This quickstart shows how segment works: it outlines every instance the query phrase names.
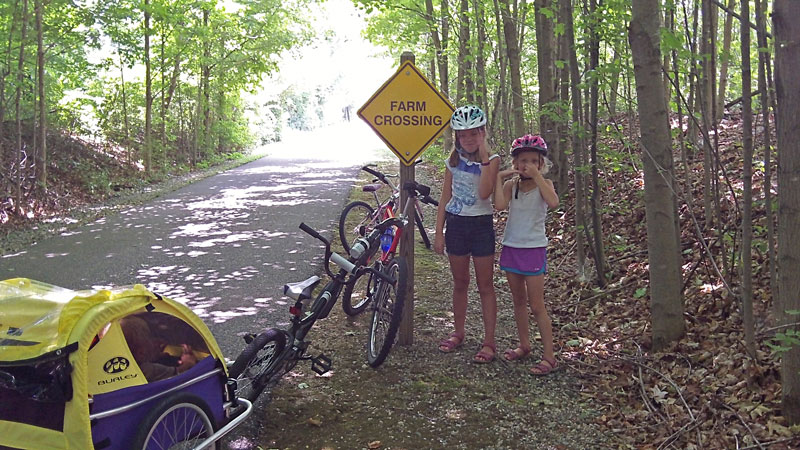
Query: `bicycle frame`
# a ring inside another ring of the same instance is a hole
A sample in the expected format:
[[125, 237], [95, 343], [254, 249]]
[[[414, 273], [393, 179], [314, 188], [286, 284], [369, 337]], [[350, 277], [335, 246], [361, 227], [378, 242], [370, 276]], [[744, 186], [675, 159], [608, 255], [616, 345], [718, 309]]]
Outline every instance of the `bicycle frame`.
[[[321, 241], [325, 244], [324, 270], [331, 279], [314, 299], [309, 309], [303, 313], [303, 302], [307, 297], [297, 296], [295, 304], [289, 309], [292, 316], [290, 327], [284, 331], [287, 338], [286, 349], [276, 362], [276, 367], [284, 361], [312, 360], [312, 369], [316, 371], [315, 365], [326, 370], [330, 367], [330, 360], [322, 355], [314, 358], [304, 356], [310, 342], [304, 339], [317, 320], [326, 318], [334, 306], [346, 283], [347, 276], [358, 271], [368, 271], [382, 278], [391, 284], [395, 284], [395, 280], [365, 265], [370, 253], [370, 248], [377, 247], [381, 232], [390, 226], [400, 226], [399, 220], [391, 217], [377, 225], [373, 231], [365, 239], [366, 247], [360, 256], [345, 258], [331, 251], [331, 243], [305, 224], [299, 225], [302, 230]], [[304, 290], [312, 290], [318, 285], [320, 278], [315, 276], [301, 283]], [[330, 267], [331, 260], [339, 267], [339, 271], [334, 274]]]
[[[398, 218], [401, 222], [401, 225], [396, 228], [391, 246], [388, 251], [384, 252], [381, 258], [381, 262], [386, 262], [391, 256], [395, 254], [404, 230], [409, 223], [409, 213], [412, 206], [420, 213], [419, 201], [417, 197], [417, 190], [421, 185], [415, 182], [407, 182], [405, 187], [409, 194], [402, 212]], [[390, 217], [395, 217], [393, 211], [389, 210]], [[429, 194], [423, 194], [427, 197]]]

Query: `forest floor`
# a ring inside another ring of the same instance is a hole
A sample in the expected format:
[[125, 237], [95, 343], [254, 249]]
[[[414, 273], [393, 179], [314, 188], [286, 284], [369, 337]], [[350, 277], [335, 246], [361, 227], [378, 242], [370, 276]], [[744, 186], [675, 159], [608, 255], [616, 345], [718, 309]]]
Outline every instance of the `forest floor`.
[[[753, 225], [756, 230], [753, 256], [757, 359], [747, 357], [737, 294], [738, 277], [724, 277], [732, 288], [729, 292], [704, 251], [694, 221], [704, 227], [701, 160], [686, 164], [693, 177], [691, 210], [685, 197], [680, 198], [686, 336], [663, 351], [651, 351], [646, 230], [640, 156], [624, 148], [625, 135], [601, 143], [601, 150], [609, 162], [601, 170], [604, 240], [609, 266], [607, 287], [597, 288], [590, 252], [586, 269], [588, 281], [579, 281], [575, 251], [574, 192], [567, 192], [548, 221], [549, 251], [545, 295], [553, 323], [557, 356], [563, 369], [546, 377], [532, 377], [526, 370], [538, 360], [542, 348], [535, 342], [532, 358], [511, 364], [500, 357], [485, 367], [470, 362], [482, 339], [479, 299], [471, 293], [466, 345], [452, 355], [437, 352], [437, 343], [453, 329], [450, 309], [451, 279], [445, 258], [433, 254], [417, 242], [415, 256], [414, 344], [395, 347], [383, 367], [372, 369], [365, 364], [366, 317], [350, 319], [339, 309], [316, 326], [314, 348], [333, 358], [335, 370], [320, 377], [301, 364], [276, 388], [269, 406], [262, 403], [262, 449], [441, 448], [567, 449], [638, 448], [800, 449], [800, 427], [788, 427], [780, 413], [781, 391], [779, 359], [768, 345], [779, 330], [771, 325], [772, 301], [764, 247], [766, 223], [762, 193], [763, 170], [755, 172]], [[734, 199], [742, 196], [739, 117], [731, 117], [720, 124], [721, 198], [728, 259], [740, 249], [730, 249], [741, 221]], [[498, 296], [498, 351], [517, 345], [509, 292], [503, 276], [497, 271], [495, 280]], [[709, 228], [701, 237], [716, 256], [715, 263], [722, 268], [717, 228]], [[425, 169], [417, 171], [417, 179], [440, 187], [441, 174]], [[680, 183], [685, 177], [680, 155], [676, 153], [676, 170]], [[494, 217], [498, 234], [503, 233], [505, 212]], [[433, 211], [425, 218], [432, 230]]]
[[[526, 370], [537, 361], [541, 346], [535, 341], [533, 357], [513, 364], [499, 358], [487, 366], [471, 363], [482, 336], [477, 296], [471, 295], [466, 344], [451, 355], [438, 352], [435, 344], [451, 331], [451, 282], [446, 260], [417, 245], [413, 346], [396, 346], [383, 366], [374, 370], [365, 363], [366, 317], [347, 318], [339, 308], [312, 330], [313, 349], [331, 356], [335, 369], [320, 378], [306, 365], [299, 365], [276, 388], [269, 403], [259, 400], [260, 447], [293, 449], [424, 448], [594, 449], [599, 448], [800, 448], [800, 428], [788, 428], [780, 413], [781, 390], [779, 361], [767, 344], [777, 332], [770, 318], [772, 302], [763, 233], [766, 226], [763, 200], [754, 203], [754, 300], [758, 359], [747, 357], [734, 277], [726, 277], [734, 292], [728, 290], [701, 246], [694, 221], [704, 230], [705, 214], [702, 205], [702, 154], [688, 164], [693, 180], [691, 209], [686, 198], [679, 199], [682, 229], [686, 336], [665, 351], [651, 352], [646, 241], [640, 155], [624, 146], [625, 134], [601, 143], [605, 163], [600, 170], [602, 215], [609, 284], [601, 290], [593, 281], [579, 281], [575, 254], [574, 193], [568, 191], [548, 220], [549, 268], [545, 289], [561, 370], [546, 377], [532, 377]], [[51, 195], [28, 202], [24, 221], [10, 213], [7, 198], [0, 209], [0, 256], [47, 235], [153, 197], [226, 167], [179, 177], [166, 177], [161, 183], [125, 182], [111, 168], [98, 175], [96, 156], [77, 145], [64, 147], [61, 177], [50, 186]], [[720, 127], [720, 159], [726, 177], [720, 179], [720, 204], [725, 217], [722, 226], [705, 230], [703, 235], [723, 272], [717, 228], [724, 229], [728, 261], [741, 219], [733, 198], [741, 198], [741, 152], [738, 117], [726, 118]], [[517, 343], [507, 286], [498, 271], [495, 280], [498, 296], [498, 352]], [[440, 173], [421, 167], [416, 178], [433, 186], [441, 186]], [[762, 197], [763, 170], [756, 170], [754, 195]], [[503, 230], [505, 214], [496, 214], [498, 236]], [[685, 178], [680, 160], [676, 164], [680, 182]], [[89, 184], [76, 177], [102, 177]], [[595, 274], [589, 262], [585, 269], [590, 280]], [[431, 210], [425, 220], [431, 225], [435, 213]]]

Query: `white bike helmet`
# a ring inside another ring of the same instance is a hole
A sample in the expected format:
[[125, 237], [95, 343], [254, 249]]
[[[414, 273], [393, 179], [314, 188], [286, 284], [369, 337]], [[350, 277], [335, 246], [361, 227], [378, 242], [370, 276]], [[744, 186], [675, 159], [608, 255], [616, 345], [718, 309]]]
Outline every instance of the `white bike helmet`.
[[457, 108], [452, 115], [451, 120], [451, 128], [454, 130], [467, 130], [477, 128], [486, 125], [487, 121], [486, 115], [479, 107], [472, 105], [468, 105]]

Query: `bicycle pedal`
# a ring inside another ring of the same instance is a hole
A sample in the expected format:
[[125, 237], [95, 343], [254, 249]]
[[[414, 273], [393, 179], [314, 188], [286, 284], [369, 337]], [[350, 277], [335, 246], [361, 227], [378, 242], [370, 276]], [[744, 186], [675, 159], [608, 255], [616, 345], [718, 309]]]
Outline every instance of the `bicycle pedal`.
[[316, 357], [311, 358], [312, 364], [312, 370], [319, 375], [323, 375], [329, 371], [332, 366], [332, 360], [323, 354], [321, 354]]

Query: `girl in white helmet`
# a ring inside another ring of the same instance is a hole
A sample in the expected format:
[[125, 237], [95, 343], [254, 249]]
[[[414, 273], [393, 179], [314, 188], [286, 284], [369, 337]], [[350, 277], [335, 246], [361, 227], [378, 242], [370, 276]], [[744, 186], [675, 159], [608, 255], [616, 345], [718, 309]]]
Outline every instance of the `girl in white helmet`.
[[[500, 171], [497, 176], [494, 198], [496, 210], [510, 209], [503, 238], [503, 246], [499, 262], [501, 270], [505, 271], [513, 302], [515, 320], [519, 335], [519, 346], [504, 352], [505, 359], [509, 361], [521, 360], [531, 353], [528, 311], [529, 306], [537, 323], [542, 342], [543, 351], [542, 360], [530, 369], [533, 375], [545, 375], [557, 368], [553, 347], [552, 326], [544, 302], [544, 276], [547, 267], [546, 254], [547, 238], [545, 234], [545, 221], [548, 208], [555, 208], [559, 202], [552, 181], [544, 178], [550, 166], [547, 156], [547, 145], [539, 135], [525, 135], [514, 140], [511, 147], [512, 169]], [[504, 180], [515, 175], [513, 179]]]
[[495, 239], [493, 224], [493, 209], [491, 198], [499, 167], [499, 155], [490, 154], [487, 141], [486, 125], [487, 121], [484, 113], [478, 106], [463, 106], [455, 110], [451, 118], [451, 127], [455, 133], [455, 147], [448, 161], [437, 217], [434, 250], [443, 255], [446, 247], [454, 283], [453, 297], [454, 331], [438, 345], [441, 352], [451, 352], [462, 345], [464, 341], [471, 259], [475, 269], [476, 282], [480, 296], [484, 328], [484, 339], [480, 349], [472, 360], [477, 363], [488, 363], [494, 360], [496, 350], [495, 333], [497, 309], [493, 278]]

